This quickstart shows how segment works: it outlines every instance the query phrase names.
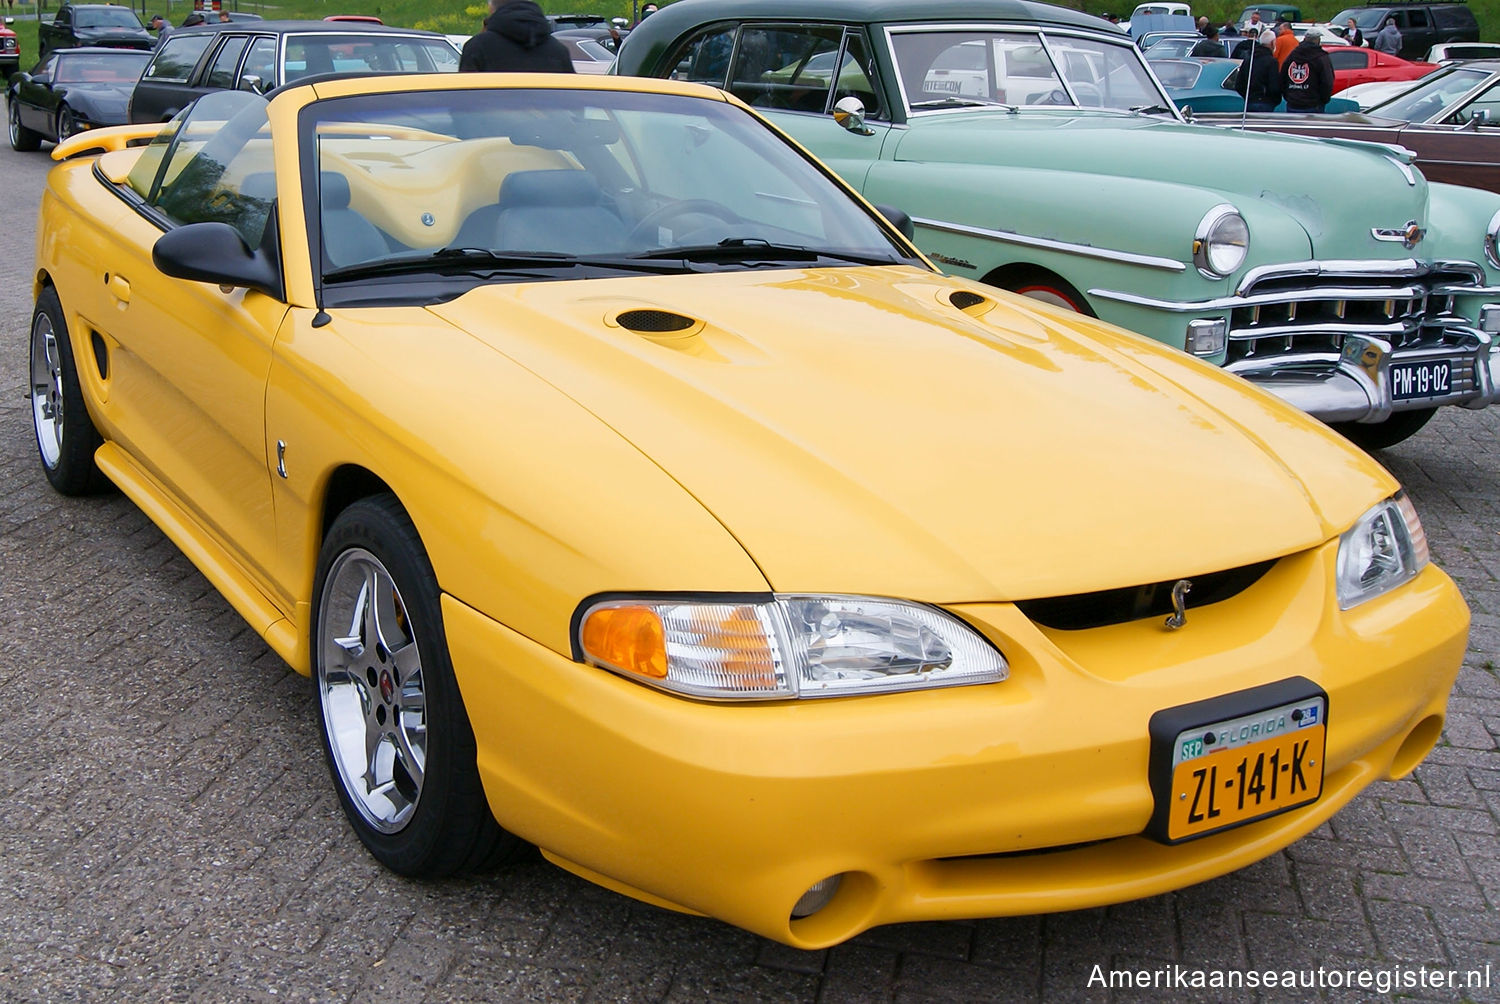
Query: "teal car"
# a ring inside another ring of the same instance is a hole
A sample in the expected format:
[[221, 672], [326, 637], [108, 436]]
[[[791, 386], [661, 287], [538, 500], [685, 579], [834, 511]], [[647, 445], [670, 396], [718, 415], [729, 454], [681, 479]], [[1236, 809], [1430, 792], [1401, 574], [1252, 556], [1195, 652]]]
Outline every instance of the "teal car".
[[[1154, 56], [1154, 50], [1146, 53], [1147, 60], [1176, 106], [1185, 113], [1191, 110], [1192, 114], [1239, 113], [1245, 110], [1245, 99], [1235, 88], [1242, 62], [1235, 59], [1192, 57], [1171, 58]], [[1359, 110], [1358, 102], [1334, 96], [1324, 108], [1327, 115]], [[1286, 107], [1283, 101], [1276, 110], [1283, 113]]]
[[1427, 182], [1401, 148], [1361, 143], [1316, 141], [1188, 124], [1131, 42], [1097, 17], [1025, 0], [678, 0], [643, 21], [621, 48], [615, 73], [696, 80], [725, 89], [793, 136], [873, 203], [895, 206], [911, 216], [919, 247], [947, 270], [1135, 330], [1238, 373], [1330, 423], [1372, 449], [1414, 434], [1443, 404], [1481, 408], [1500, 401], [1500, 195]]

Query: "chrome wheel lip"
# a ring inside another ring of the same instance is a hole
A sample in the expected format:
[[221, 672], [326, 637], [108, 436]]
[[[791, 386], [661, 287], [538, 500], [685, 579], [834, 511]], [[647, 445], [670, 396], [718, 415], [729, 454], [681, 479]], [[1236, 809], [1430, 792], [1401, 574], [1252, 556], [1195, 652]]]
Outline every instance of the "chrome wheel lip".
[[428, 750], [425, 684], [417, 642], [405, 602], [385, 565], [370, 551], [355, 547], [341, 552], [329, 568], [319, 603], [315, 668], [320, 708], [337, 781], [364, 823], [384, 834], [396, 833], [406, 827], [420, 802]]
[[9, 138], [13, 148], [19, 145], [20, 132], [19, 111], [14, 102], [8, 102], [8, 126]]
[[51, 319], [45, 312], [38, 312], [34, 320], [30, 345], [30, 396], [35, 433], [42, 461], [49, 470], [54, 470], [60, 462], [64, 432], [64, 414], [60, 350]]

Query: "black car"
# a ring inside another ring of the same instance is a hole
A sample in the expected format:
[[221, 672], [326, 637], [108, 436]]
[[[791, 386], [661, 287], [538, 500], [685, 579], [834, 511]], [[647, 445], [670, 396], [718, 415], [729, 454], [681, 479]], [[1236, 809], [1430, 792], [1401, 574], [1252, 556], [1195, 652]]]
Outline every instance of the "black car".
[[459, 52], [442, 34], [370, 24], [311, 21], [254, 21], [209, 24], [175, 31], [157, 51], [136, 86], [129, 105], [128, 120], [134, 124], [168, 121], [198, 96], [215, 90], [242, 89], [264, 92], [301, 77], [333, 72], [396, 73], [457, 72]]
[[43, 140], [60, 141], [81, 130], [123, 124], [127, 121], [126, 108], [132, 89], [151, 57], [150, 53], [128, 49], [86, 47], [55, 50], [30, 72], [13, 75], [6, 88], [7, 111], [10, 145], [17, 150], [36, 150]]
[[1401, 35], [1400, 57], [1412, 60], [1421, 60], [1433, 45], [1449, 42], [1476, 42], [1480, 40], [1479, 27], [1474, 14], [1463, 2], [1385, 2], [1371, 0], [1363, 6], [1348, 8], [1331, 18], [1331, 24], [1342, 26], [1352, 18], [1369, 44], [1388, 18], [1393, 18]]
[[73, 47], [98, 46], [151, 50], [155, 43], [155, 36], [148, 31], [130, 7], [107, 4], [62, 4], [51, 21], [38, 21], [39, 59], [56, 50]]

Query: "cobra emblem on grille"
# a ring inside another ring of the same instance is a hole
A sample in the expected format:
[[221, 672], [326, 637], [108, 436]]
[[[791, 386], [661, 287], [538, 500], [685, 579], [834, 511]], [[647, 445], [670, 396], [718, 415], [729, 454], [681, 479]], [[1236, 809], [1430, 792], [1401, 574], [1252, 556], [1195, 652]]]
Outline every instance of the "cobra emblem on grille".
[[1377, 241], [1402, 243], [1404, 247], [1409, 249], [1415, 247], [1425, 236], [1426, 232], [1415, 219], [1407, 223], [1403, 229], [1387, 229], [1375, 228], [1371, 230], [1371, 234]]
[[1191, 591], [1192, 585], [1191, 580], [1183, 579], [1176, 582], [1172, 588], [1171, 595], [1174, 613], [1165, 619], [1164, 626], [1169, 630], [1176, 630], [1184, 626], [1186, 617], [1185, 597]]

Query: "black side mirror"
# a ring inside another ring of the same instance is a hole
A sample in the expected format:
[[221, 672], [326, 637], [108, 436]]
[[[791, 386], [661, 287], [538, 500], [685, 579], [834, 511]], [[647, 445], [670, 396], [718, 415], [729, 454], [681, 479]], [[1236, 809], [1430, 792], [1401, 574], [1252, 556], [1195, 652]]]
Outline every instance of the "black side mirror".
[[915, 242], [915, 228], [912, 219], [904, 210], [888, 205], [876, 205], [875, 209], [902, 234], [909, 240]]
[[[223, 222], [199, 222], [185, 225], [169, 231], [157, 240], [152, 250], [152, 260], [157, 269], [167, 275], [176, 278], [258, 290], [279, 299], [282, 295], [278, 265], [265, 249], [251, 249], [233, 227]], [[268, 234], [274, 232], [274, 219], [267, 224]]]

